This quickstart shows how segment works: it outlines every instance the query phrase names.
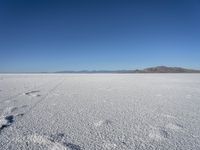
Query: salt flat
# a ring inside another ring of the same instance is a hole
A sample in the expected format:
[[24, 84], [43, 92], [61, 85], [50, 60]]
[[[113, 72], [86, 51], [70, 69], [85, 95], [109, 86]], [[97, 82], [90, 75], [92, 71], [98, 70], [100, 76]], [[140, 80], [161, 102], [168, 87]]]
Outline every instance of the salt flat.
[[25, 150], [29, 149], [54, 150], [109, 150], [114, 149], [118, 150], [171, 149], [180, 149], [184, 150], [193, 149], [198, 150], [200, 147], [200, 74], [0, 74], [0, 149], [3, 150]]

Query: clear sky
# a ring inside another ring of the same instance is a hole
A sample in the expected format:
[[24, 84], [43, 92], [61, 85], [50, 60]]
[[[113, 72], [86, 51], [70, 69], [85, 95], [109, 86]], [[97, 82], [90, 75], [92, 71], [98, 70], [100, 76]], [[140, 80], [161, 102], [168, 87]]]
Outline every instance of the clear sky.
[[97, 70], [133, 69], [161, 65], [176, 66], [194, 68], [200, 69], [200, 0], [62, 0], [0, 0], [0, 71], [48, 71], [96, 69]]

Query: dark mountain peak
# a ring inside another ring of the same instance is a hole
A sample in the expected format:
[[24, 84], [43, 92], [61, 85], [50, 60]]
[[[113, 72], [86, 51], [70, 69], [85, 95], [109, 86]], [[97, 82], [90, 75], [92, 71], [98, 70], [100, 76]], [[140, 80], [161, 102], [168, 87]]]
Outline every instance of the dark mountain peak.
[[200, 73], [200, 70], [196, 70], [183, 68], [179, 67], [174, 67], [160, 66], [156, 66], [158, 67], [153, 67], [147, 68], [143, 70], [145, 74], [146, 73]]

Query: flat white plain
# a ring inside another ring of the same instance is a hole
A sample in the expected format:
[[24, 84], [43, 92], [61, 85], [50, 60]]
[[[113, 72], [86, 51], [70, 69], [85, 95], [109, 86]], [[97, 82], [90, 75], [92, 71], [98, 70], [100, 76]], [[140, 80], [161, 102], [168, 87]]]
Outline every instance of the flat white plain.
[[113, 149], [122, 150], [130, 150], [135, 149], [139, 150], [148, 149], [186, 149], [200, 149], [200, 74], [0, 74], [0, 149], [19, 150], [35, 149], [48, 150], [103, 150], [101, 149], [109, 150]]

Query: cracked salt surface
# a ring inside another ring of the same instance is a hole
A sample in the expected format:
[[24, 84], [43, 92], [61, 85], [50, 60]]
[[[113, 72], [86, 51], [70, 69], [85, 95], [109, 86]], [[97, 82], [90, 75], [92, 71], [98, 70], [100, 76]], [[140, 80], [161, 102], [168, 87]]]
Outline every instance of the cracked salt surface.
[[200, 149], [200, 89], [199, 83], [200, 79], [199, 74], [106, 74], [66, 74], [62, 74], [8, 75], [0, 75], [1, 80], [0, 89], [0, 150], [28, 150], [26, 149], [49, 150], [121, 150], [140, 149], [138, 150], [151, 149], [181, 149], [185, 150], [190, 149]]

